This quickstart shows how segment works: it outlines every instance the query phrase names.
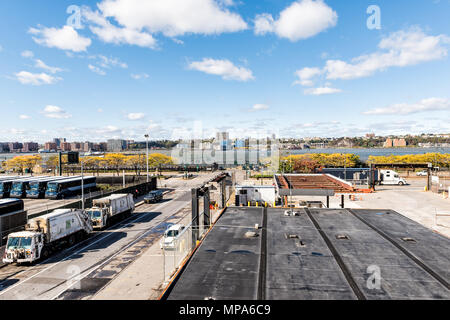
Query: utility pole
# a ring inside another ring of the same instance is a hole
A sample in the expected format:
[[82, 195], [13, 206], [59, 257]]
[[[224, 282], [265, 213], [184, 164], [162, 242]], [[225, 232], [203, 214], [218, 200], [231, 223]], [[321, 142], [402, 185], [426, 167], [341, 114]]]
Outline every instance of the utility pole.
[[83, 163], [81, 160], [81, 177], [82, 175], [81, 183], [82, 199], [82, 210], [86, 209], [85, 208], [84, 199], [84, 178], [83, 167]]
[[149, 183], [149, 158], [148, 141], [149, 135], [147, 134], [145, 134], [146, 142], [146, 165], [147, 179], [147, 183]]

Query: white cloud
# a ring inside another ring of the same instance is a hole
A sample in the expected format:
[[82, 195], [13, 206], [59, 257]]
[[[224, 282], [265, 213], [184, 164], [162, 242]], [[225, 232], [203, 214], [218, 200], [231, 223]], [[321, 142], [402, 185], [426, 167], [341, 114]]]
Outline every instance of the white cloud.
[[320, 33], [329, 28], [336, 26], [338, 18], [337, 13], [323, 2], [323, 0], [300, 0], [293, 3], [281, 12], [278, 20], [274, 20], [270, 14], [261, 14], [256, 16], [255, 21], [255, 34], [262, 35], [271, 32], [276, 33], [279, 37], [288, 39], [293, 42], [303, 39], [307, 39]]
[[312, 86], [315, 84], [314, 83], [311, 79], [323, 73], [322, 72], [319, 68], [307, 68], [307, 67], [302, 69], [295, 72], [296, 75], [298, 76], [299, 80], [294, 82], [294, 84], [300, 84], [303, 86]]
[[31, 28], [30, 27], [29, 32], [37, 37], [33, 37], [33, 39], [36, 43], [52, 48], [57, 48], [63, 50], [67, 50], [75, 52], [79, 52], [86, 51], [91, 44], [91, 40], [79, 35], [77, 31], [71, 26], [65, 26], [59, 29], [55, 28], [39, 28], [41, 29]]
[[99, 65], [104, 68], [117, 67], [123, 68], [124, 69], [128, 68], [128, 65], [126, 63], [122, 62], [117, 58], [111, 57], [108, 58], [108, 57], [101, 55], [97, 55], [99, 56], [94, 56], [94, 58], [98, 58], [100, 61], [99, 60]]
[[256, 35], [263, 35], [267, 33], [275, 31], [274, 30], [274, 22], [275, 22], [271, 14], [264, 13], [262, 14], [257, 15], [254, 21], [254, 31]]
[[121, 28], [113, 25], [98, 11], [93, 11], [88, 7], [83, 7], [83, 17], [87, 22], [91, 24], [90, 29], [96, 35], [103, 41], [107, 43], [113, 43], [118, 45], [123, 44], [137, 45], [141, 47], [156, 48], [156, 41], [151, 34], [131, 28]]
[[238, 67], [228, 60], [217, 60], [209, 58], [205, 58], [201, 61], [191, 62], [188, 67], [189, 69], [204, 72], [210, 74], [222, 76], [223, 79], [228, 80], [246, 81], [253, 80], [254, 78], [252, 71], [243, 67]]
[[[169, 37], [175, 37], [191, 33], [198, 34], [218, 34], [226, 32], [235, 32], [247, 29], [247, 25], [241, 16], [228, 10], [213, 0], [176, 0], [154, 1], [128, 0], [103, 0], [98, 6], [104, 17], [112, 17], [127, 30], [146, 30], [151, 33], [161, 33]], [[226, 0], [225, 5], [229, 5], [233, 3]]]
[[34, 57], [34, 53], [33, 52], [29, 50], [26, 50], [22, 52], [21, 55], [22, 57], [27, 58], [32, 58]]
[[24, 120], [30, 119], [31, 117], [27, 115], [23, 114], [19, 116], [19, 119]]
[[145, 114], [143, 113], [130, 113], [127, 115], [127, 119], [130, 120], [134, 121], [139, 120], [143, 120], [141, 119], [145, 118]]
[[[307, 80], [311, 81], [316, 76], [323, 73], [327, 79], [332, 80], [340, 79], [345, 80], [361, 78], [370, 76], [379, 71], [386, 70], [391, 67], [402, 67], [414, 65], [429, 61], [442, 59], [447, 56], [448, 51], [447, 46], [450, 42], [450, 38], [445, 35], [431, 36], [425, 34], [420, 28], [416, 27], [405, 31], [403, 30], [395, 32], [384, 38], [380, 42], [378, 46], [379, 50], [373, 53], [356, 57], [349, 62], [338, 60], [328, 60], [321, 73], [312, 76]], [[318, 68], [309, 68], [313, 70]]]
[[270, 106], [263, 104], [256, 104], [249, 110], [253, 112], [257, 111], [261, 111], [270, 109]]
[[20, 71], [22, 72], [15, 73], [15, 76], [18, 81], [23, 84], [27, 84], [31, 85], [38, 86], [46, 84], [53, 84], [61, 80], [62, 80], [62, 78], [49, 75], [45, 73], [36, 74], [25, 71]]
[[55, 73], [64, 71], [60, 68], [55, 67], [51, 67], [45, 64], [42, 60], [38, 59], [34, 60], [36, 61], [35, 67], [38, 68], [43, 69], [49, 72], [54, 74]]
[[364, 114], [371, 115], [405, 115], [429, 111], [433, 111], [450, 110], [450, 100], [443, 98], [429, 98], [421, 100], [417, 103], [413, 104], [402, 103], [393, 105], [385, 108], [380, 108], [364, 112]]
[[103, 76], [106, 75], [106, 72], [100, 68], [96, 66], [89, 64], [88, 67], [91, 71], [98, 74]]
[[137, 80], [150, 78], [149, 77], [149, 75], [145, 73], [140, 73], [142, 74], [132, 74], [130, 75], [133, 79]]
[[48, 118], [59, 119], [67, 119], [73, 117], [61, 108], [57, 106], [49, 105], [47, 105], [41, 113], [45, 115], [44, 116]]
[[324, 95], [338, 93], [342, 92], [342, 90], [334, 88], [326, 87], [319, 87], [317, 88], [313, 88], [304, 90], [304, 93], [307, 95]]

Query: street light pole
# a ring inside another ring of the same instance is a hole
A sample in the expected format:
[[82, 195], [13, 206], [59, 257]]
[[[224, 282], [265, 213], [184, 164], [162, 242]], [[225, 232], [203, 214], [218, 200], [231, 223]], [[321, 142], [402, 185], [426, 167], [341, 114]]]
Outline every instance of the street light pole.
[[84, 197], [84, 176], [83, 167], [83, 163], [81, 160], [81, 183], [82, 199], [82, 210], [86, 209], [85, 208]]
[[148, 145], [148, 141], [149, 135], [147, 134], [145, 135], [146, 141], [146, 165], [147, 169], [146, 167], [147, 173], [147, 183], [149, 183], [149, 156]]

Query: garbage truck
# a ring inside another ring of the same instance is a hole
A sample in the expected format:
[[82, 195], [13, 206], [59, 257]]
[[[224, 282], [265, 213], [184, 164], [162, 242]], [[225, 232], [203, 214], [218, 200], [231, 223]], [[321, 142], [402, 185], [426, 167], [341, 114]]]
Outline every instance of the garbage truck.
[[130, 215], [134, 210], [135, 206], [132, 194], [113, 194], [113, 195], [99, 199], [93, 200], [93, 207], [87, 210], [91, 220], [94, 229], [102, 229], [110, 225], [112, 221], [120, 219]]
[[84, 210], [74, 209], [57, 209], [50, 213], [42, 216], [31, 219], [25, 227], [25, 231], [17, 232], [9, 234], [3, 258], [3, 263], [32, 263], [40, 259], [45, 259], [55, 252], [65, 247], [71, 246], [85, 238], [93, 231], [92, 225], [89, 217]]

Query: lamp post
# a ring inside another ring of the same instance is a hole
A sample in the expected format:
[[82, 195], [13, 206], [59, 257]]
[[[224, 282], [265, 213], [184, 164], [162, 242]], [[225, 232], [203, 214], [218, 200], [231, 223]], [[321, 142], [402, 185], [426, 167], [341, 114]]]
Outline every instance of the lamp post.
[[149, 156], [148, 145], [148, 141], [149, 135], [147, 134], [145, 134], [146, 142], [146, 165], [147, 179], [147, 183], [149, 183]]
[[83, 161], [81, 161], [81, 184], [82, 200], [82, 210], [86, 209], [85, 208], [84, 195], [84, 178], [83, 165]]

